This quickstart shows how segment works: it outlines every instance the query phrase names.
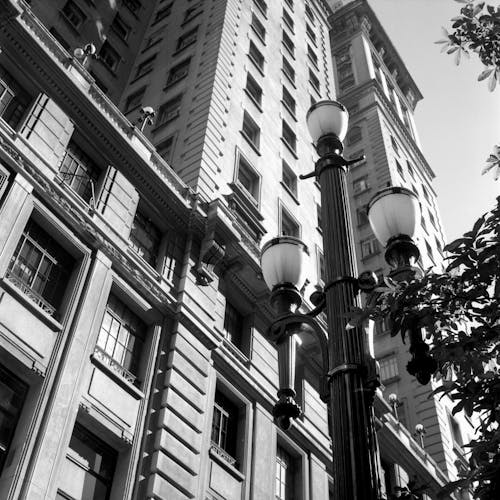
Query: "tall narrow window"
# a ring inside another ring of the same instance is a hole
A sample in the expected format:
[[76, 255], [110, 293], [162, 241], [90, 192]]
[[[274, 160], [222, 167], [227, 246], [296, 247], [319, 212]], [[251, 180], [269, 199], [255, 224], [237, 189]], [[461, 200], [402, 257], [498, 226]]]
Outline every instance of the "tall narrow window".
[[171, 3], [162, 8], [158, 10], [153, 21], [153, 24], [162, 20], [170, 15], [173, 4], [173, 2], [171, 2]]
[[236, 346], [240, 346], [242, 338], [242, 332], [244, 324], [244, 317], [236, 307], [230, 302], [226, 299], [226, 303], [224, 319], [224, 331], [226, 338]]
[[282, 136], [283, 140], [288, 147], [295, 153], [296, 152], [297, 144], [296, 135], [287, 123], [283, 121], [282, 124]]
[[97, 182], [100, 174], [100, 170], [93, 160], [80, 148], [71, 140], [67, 148], [66, 153], [59, 170], [59, 174], [65, 183], [71, 187], [84, 201], [88, 203], [92, 200], [95, 204], [95, 191]]
[[287, 89], [287, 88], [283, 86], [282, 91], [282, 95], [283, 103], [290, 113], [295, 117], [296, 111], [296, 102], [292, 95], [291, 94]]
[[383, 358], [379, 360], [380, 372], [380, 377], [382, 382], [387, 382], [394, 379], [399, 376], [399, 373], [397, 359], [395, 355], [391, 355]]
[[254, 3], [265, 16], [267, 13], [267, 7], [268, 9], [266, 2], [263, 0], [254, 0]]
[[158, 153], [162, 158], [168, 162], [171, 160], [174, 147], [174, 143], [175, 135], [173, 135], [168, 137], [157, 145], [156, 144], [156, 149]]
[[310, 68], [309, 70], [309, 81], [312, 87], [319, 93], [320, 93], [320, 82], [318, 78]]
[[166, 84], [169, 85], [173, 85], [187, 76], [189, 72], [190, 57], [174, 66], [170, 71]]
[[287, 77], [292, 83], [295, 83], [295, 71], [293, 67], [283, 55], [283, 59], [282, 62], [283, 66], [282, 68], [284, 73]]
[[294, 22], [292, 18], [284, 8], [283, 10], [283, 19], [288, 28], [293, 32], [294, 30]]
[[300, 226], [296, 220], [282, 207], [281, 210], [281, 215], [280, 219], [281, 225], [281, 234], [285, 236], [291, 236], [295, 237], [300, 238]]
[[158, 126], [173, 120], [179, 116], [180, 112], [182, 99], [182, 95], [178, 95], [160, 106], [157, 117], [157, 124]]
[[161, 239], [161, 232], [151, 220], [138, 210], [137, 209], [134, 219], [130, 235], [130, 239], [131, 247], [147, 262], [154, 267], [158, 256], [158, 252]]
[[131, 31], [131, 27], [127, 24], [119, 14], [116, 14], [112, 24], [112, 28], [115, 32], [121, 39], [126, 41], [127, 40], [129, 36]]
[[134, 384], [138, 372], [140, 357], [146, 333], [146, 324], [120, 300], [115, 295], [110, 294], [95, 348], [95, 355], [121, 376], [130, 382]]
[[117, 452], [99, 438], [78, 423], [76, 423], [71, 438], [68, 451], [61, 476], [61, 483], [55, 500], [63, 499], [100, 500], [109, 499], [117, 460]]
[[110, 71], [114, 72], [117, 70], [119, 63], [121, 59], [119, 53], [108, 43], [110, 42], [105, 41], [102, 46], [99, 53], [99, 59]]
[[361, 257], [364, 258], [370, 257], [373, 255], [377, 254], [379, 252], [378, 241], [374, 238], [370, 238], [363, 240], [360, 242], [361, 250]]
[[238, 183], [242, 186], [253, 199], [257, 204], [259, 199], [260, 179], [259, 175], [255, 171], [245, 159], [242, 155], [239, 155], [238, 166], [237, 179]]
[[179, 51], [195, 43], [197, 39], [197, 35], [198, 27], [197, 27], [179, 37], [177, 43], [176, 50]]
[[6, 277], [17, 286], [25, 294], [47, 313], [55, 316], [61, 304], [74, 263], [74, 258], [34, 221], [30, 220], [25, 228], [9, 265]]
[[230, 399], [219, 391], [216, 391], [214, 403], [212, 426], [211, 435], [212, 447], [215, 447], [217, 454], [232, 465], [236, 464], [236, 442], [238, 419], [238, 408]]
[[294, 462], [292, 457], [285, 449], [278, 445], [276, 455], [276, 468], [275, 491], [275, 500], [290, 500], [294, 498]]
[[260, 141], [260, 129], [254, 121], [246, 111], [243, 118], [242, 132], [244, 136], [255, 148], [259, 149]]
[[65, 18], [73, 28], [78, 29], [83, 23], [86, 19], [86, 17], [82, 10], [78, 6], [73, 0], [68, 0], [63, 7], [61, 11]]
[[257, 16], [253, 12], [252, 15], [251, 27], [262, 41], [265, 41], [266, 34], [266, 30], [264, 26]]
[[13, 128], [17, 128], [31, 101], [31, 97], [11, 75], [0, 65], [0, 117]]
[[297, 176], [288, 164], [284, 160], [282, 163], [282, 181], [284, 185], [293, 196], [297, 198]]
[[283, 44], [290, 54], [294, 57], [295, 49], [295, 48], [294, 44], [289, 36], [283, 30], [282, 35], [282, 40]]
[[260, 107], [262, 103], [262, 89], [255, 79], [249, 74], [247, 74], [247, 78], [245, 90], [255, 103]]
[[0, 364], [0, 392], [1, 396], [0, 401], [0, 474], [2, 470], [9, 451], [10, 446], [28, 390], [28, 386], [12, 373]]
[[262, 71], [264, 70], [264, 64], [265, 60], [263, 55], [257, 47], [253, 42], [250, 42], [248, 56], [261, 72]]

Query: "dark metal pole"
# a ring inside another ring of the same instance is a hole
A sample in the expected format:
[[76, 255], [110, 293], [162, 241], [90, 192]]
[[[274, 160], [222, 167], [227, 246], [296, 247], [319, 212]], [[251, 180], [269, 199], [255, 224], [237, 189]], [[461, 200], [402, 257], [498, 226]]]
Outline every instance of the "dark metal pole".
[[317, 150], [320, 156], [315, 169], [321, 186], [323, 234], [326, 281], [325, 291], [329, 341], [329, 382], [330, 394], [329, 407], [333, 453], [333, 499], [338, 500], [374, 500], [380, 497], [379, 490], [377, 446], [374, 426], [373, 403], [374, 390], [367, 382], [367, 368], [370, 361], [365, 334], [361, 328], [346, 330], [348, 315], [353, 306], [361, 306], [356, 284], [357, 270], [346, 180], [347, 166], [341, 155], [342, 144], [329, 137], [319, 141]]

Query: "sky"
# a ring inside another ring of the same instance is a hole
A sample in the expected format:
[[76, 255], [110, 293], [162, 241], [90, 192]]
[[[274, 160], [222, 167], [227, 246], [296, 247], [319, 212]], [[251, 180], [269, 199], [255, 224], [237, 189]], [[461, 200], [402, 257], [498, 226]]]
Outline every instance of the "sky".
[[[423, 153], [436, 175], [434, 182], [447, 243], [471, 229], [475, 220], [494, 206], [496, 197], [500, 195], [500, 180], [494, 181], [491, 173], [481, 175], [487, 159], [495, 144], [500, 144], [500, 85], [493, 93], [488, 90], [486, 82], [478, 82], [477, 77], [483, 67], [474, 55], [455, 66], [453, 54], [440, 53], [441, 46], [433, 43], [443, 38], [441, 27], [451, 28], [450, 18], [458, 15], [461, 5], [453, 0], [368, 0], [406, 65], [423, 96], [415, 111], [415, 119]], [[497, 0], [490, 0], [491, 5], [497, 5]]]

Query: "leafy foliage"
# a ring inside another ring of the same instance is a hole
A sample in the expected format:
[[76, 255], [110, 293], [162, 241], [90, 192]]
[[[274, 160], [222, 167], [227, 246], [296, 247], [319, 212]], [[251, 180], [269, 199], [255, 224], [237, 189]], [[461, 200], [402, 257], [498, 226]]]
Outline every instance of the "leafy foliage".
[[[454, 55], [456, 64], [460, 63], [462, 56], [469, 57], [470, 53], [475, 53], [483, 64], [485, 69], [478, 76], [479, 81], [487, 80], [489, 90], [493, 91], [500, 80], [500, 6], [486, 5], [484, 1], [454, 0], [464, 5], [460, 11], [460, 15], [452, 19], [452, 31], [443, 28], [444, 39], [437, 41], [436, 44], [442, 44], [442, 50]], [[496, 181], [500, 178], [500, 146], [497, 145], [487, 160], [487, 164], [483, 170], [483, 174], [491, 170]]]
[[358, 312], [355, 321], [368, 317], [375, 319], [388, 318], [391, 328], [391, 335], [401, 335], [404, 342], [416, 330], [425, 329], [429, 354], [438, 366], [434, 376], [442, 379], [442, 384], [434, 393], [448, 395], [455, 403], [453, 414], [462, 411], [469, 416], [476, 413], [479, 422], [476, 429], [476, 438], [467, 445], [469, 470], [463, 472], [459, 480], [449, 485], [444, 493], [448, 493], [458, 487], [474, 487], [475, 498], [482, 500], [498, 500], [500, 495], [500, 252], [500, 196], [496, 207], [478, 220], [471, 230], [444, 248], [449, 254], [449, 265], [443, 273], [427, 271], [421, 278], [412, 279], [408, 282], [394, 282], [386, 277], [386, 286], [376, 289], [378, 293], [362, 312]]

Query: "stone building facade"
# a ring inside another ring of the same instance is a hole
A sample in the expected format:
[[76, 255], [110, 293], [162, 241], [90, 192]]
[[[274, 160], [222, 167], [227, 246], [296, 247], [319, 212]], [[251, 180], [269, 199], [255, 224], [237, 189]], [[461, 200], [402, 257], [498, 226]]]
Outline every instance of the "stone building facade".
[[[310, 170], [316, 157], [303, 118], [312, 101], [336, 96], [329, 40], [328, 5], [322, 2], [249, 0], [121, 2], [0, 0], [0, 382], [1, 392], [0, 499], [289, 499], [328, 499], [331, 461], [327, 408], [317, 395], [320, 364], [317, 347], [304, 338], [300, 351], [297, 384], [303, 415], [286, 435], [274, 425], [271, 413], [278, 383], [276, 351], [265, 336], [273, 315], [258, 265], [261, 242], [277, 233], [294, 234], [308, 242], [312, 255], [304, 309], [311, 307], [307, 298], [321, 280], [321, 228], [316, 216], [320, 190], [313, 181], [298, 183], [298, 175]], [[429, 487], [431, 499], [447, 476], [394, 417], [383, 397], [376, 396], [376, 410], [387, 491], [415, 475]], [[156, 111], [154, 124], [141, 127], [141, 108], [151, 105]], [[73, 50], [94, 43], [98, 57], [76, 58]]]

